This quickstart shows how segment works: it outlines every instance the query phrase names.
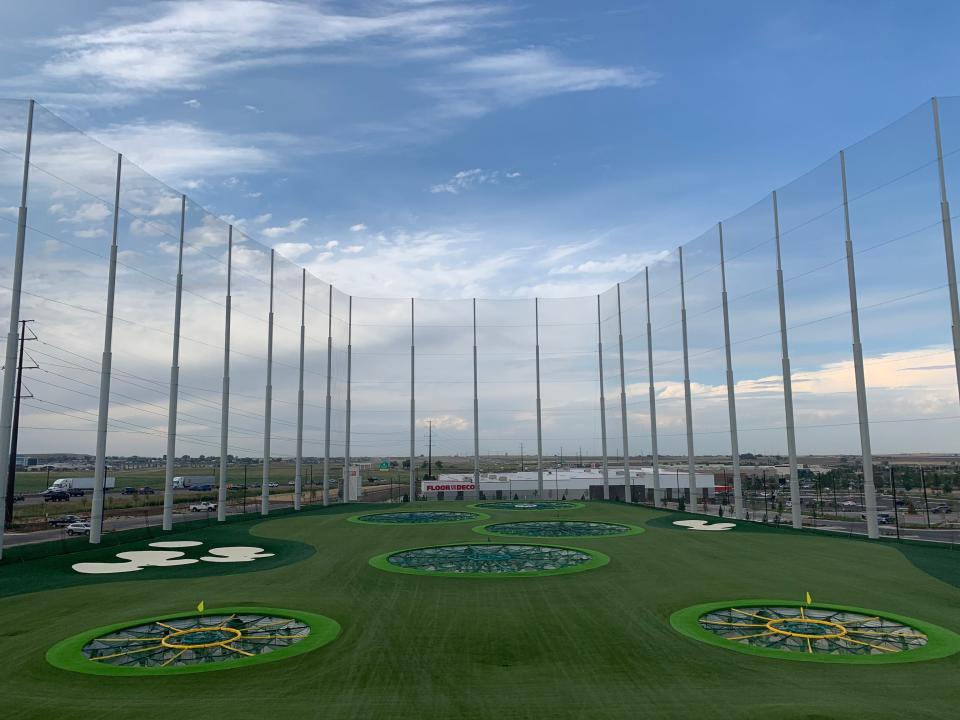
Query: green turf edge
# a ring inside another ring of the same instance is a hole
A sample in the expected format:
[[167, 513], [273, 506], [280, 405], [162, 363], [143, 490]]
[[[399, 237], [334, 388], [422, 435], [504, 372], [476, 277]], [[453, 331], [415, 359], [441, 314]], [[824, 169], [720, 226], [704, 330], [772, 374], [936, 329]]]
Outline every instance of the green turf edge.
[[[627, 531], [611, 535], [593, 535], [575, 536], [573, 537], [595, 538], [599, 539], [608, 538], [624, 537], [641, 534], [647, 531], [642, 527], [625, 523], [617, 522], [583, 520], [567, 521], [546, 521], [532, 520], [527, 522], [589, 522], [607, 525], [615, 525], [624, 527], [629, 529]], [[472, 528], [473, 532], [485, 535], [501, 537], [548, 537], [555, 538], [555, 536], [530, 534], [502, 533], [491, 530], [488, 528], [503, 524], [511, 524], [506, 522], [498, 522], [479, 526]], [[516, 522], [526, 522], [524, 521], [513, 521]]]
[[[468, 505], [469, 508], [486, 509], [492, 511], [504, 511], [508, 512], [527, 511], [531, 512], [554, 511], [568, 511], [576, 509], [581, 509], [585, 507], [585, 503], [576, 501], [560, 500], [525, 501], [519, 500], [515, 501], [507, 500], [498, 501], [494, 500], [492, 501], [483, 501]], [[552, 507], [548, 508], [513, 508], [491, 507], [492, 504], [499, 503], [512, 503], [514, 502], [518, 503], [529, 502], [530, 504], [543, 502], [558, 503], [566, 503], [572, 505], [572, 507], [556, 508]]]
[[446, 547], [482, 544], [468, 541], [393, 550], [370, 558], [369, 564], [375, 568], [396, 573], [423, 576], [491, 579], [525, 577], [541, 577], [574, 573], [601, 567], [609, 563], [610, 559], [607, 555], [596, 550], [564, 545], [564, 546], [537, 542], [538, 546], [580, 551], [591, 556], [591, 560], [576, 566], [547, 570], [528, 572], [490, 573], [466, 573], [425, 571], [411, 568], [402, 568], [388, 562], [389, 557], [398, 553], [430, 547]]
[[165, 676], [231, 669], [281, 660], [305, 653], [328, 644], [338, 637], [342, 626], [330, 617], [304, 611], [261, 607], [242, 606], [211, 609], [206, 610], [205, 614], [239, 613], [272, 614], [302, 621], [310, 625], [310, 634], [303, 640], [286, 648], [255, 656], [201, 665], [170, 668], [131, 668], [100, 664], [88, 659], [82, 655], [82, 648], [90, 641], [105, 634], [133, 626], [164, 620], [195, 616], [197, 611], [162, 615], [144, 619], [133, 620], [89, 630], [61, 641], [50, 648], [46, 654], [47, 662], [57, 668], [69, 671], [104, 676], [127, 677]]
[[816, 603], [814, 607], [834, 610], [854, 612], [898, 621], [916, 628], [927, 635], [928, 643], [923, 647], [894, 654], [861, 656], [843, 656], [796, 653], [773, 649], [750, 646], [727, 640], [702, 628], [698, 621], [701, 616], [718, 609], [767, 605], [772, 606], [801, 607], [802, 603], [792, 601], [761, 599], [747, 599], [694, 605], [674, 612], [670, 617], [670, 623], [673, 628], [687, 637], [719, 647], [746, 654], [783, 660], [845, 664], [884, 664], [914, 662], [945, 658], [960, 651], [960, 635], [940, 626], [901, 615], [850, 606], [821, 603]]
[[419, 526], [428, 525], [453, 524], [490, 520], [491, 516], [485, 513], [473, 512], [469, 513], [474, 517], [458, 520], [449, 520], [426, 522], [396, 522], [386, 523], [370, 522], [362, 519], [370, 516], [387, 514], [421, 512], [468, 512], [457, 510], [395, 510], [383, 512], [373, 513], [368, 512], [350, 516], [346, 520], [355, 523], [365, 525], [371, 525], [381, 527], [387, 527], [395, 525], [415, 525]]

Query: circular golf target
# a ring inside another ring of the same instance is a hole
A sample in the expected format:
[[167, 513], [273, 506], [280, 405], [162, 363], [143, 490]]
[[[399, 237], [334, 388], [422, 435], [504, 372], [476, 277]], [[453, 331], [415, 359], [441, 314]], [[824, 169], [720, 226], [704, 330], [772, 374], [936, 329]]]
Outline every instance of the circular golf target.
[[584, 507], [583, 503], [567, 501], [495, 501], [478, 503], [472, 506], [480, 508], [498, 510], [568, 510]]
[[853, 607], [816, 604], [806, 605], [781, 601], [745, 601], [738, 603], [718, 603], [696, 606], [674, 613], [670, 622], [676, 629], [693, 638], [738, 651], [771, 657], [815, 661], [838, 662], [903, 662], [944, 657], [960, 650], [960, 637], [948, 630], [910, 618]]
[[374, 513], [352, 516], [348, 519], [353, 522], [368, 524], [421, 524], [454, 523], [474, 521], [489, 519], [489, 516], [482, 513], [470, 512], [438, 511], [405, 511], [399, 512]]
[[373, 558], [369, 561], [374, 567], [395, 572], [423, 575], [473, 577], [512, 577], [554, 575], [581, 571], [601, 566], [609, 562], [609, 557], [594, 550], [544, 545], [474, 543], [462, 543], [418, 548], [387, 553]]
[[200, 613], [191, 613], [153, 618], [101, 628], [68, 639], [51, 648], [46, 657], [50, 663], [63, 669], [102, 675], [151, 675], [223, 669], [281, 659], [317, 648], [333, 640], [339, 633], [340, 625], [331, 619], [317, 614], [262, 608], [229, 608]]
[[551, 537], [602, 537], [632, 535], [644, 532], [642, 528], [624, 524], [589, 521], [575, 521], [552, 520], [548, 521], [532, 521], [501, 523], [496, 523], [474, 528], [476, 532], [483, 534], [506, 536]]

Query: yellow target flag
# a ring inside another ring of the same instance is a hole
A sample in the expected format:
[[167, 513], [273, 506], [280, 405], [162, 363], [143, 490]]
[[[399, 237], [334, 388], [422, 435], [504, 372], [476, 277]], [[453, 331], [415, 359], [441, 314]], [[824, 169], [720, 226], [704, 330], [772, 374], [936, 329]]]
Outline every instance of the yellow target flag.
[[808, 590], [808, 592], [806, 592], [806, 604], [809, 605], [813, 602], [812, 601], [811, 595]]
[[198, 603], [197, 607], [197, 611], [201, 613], [203, 613], [205, 608], [205, 604], [202, 600]]

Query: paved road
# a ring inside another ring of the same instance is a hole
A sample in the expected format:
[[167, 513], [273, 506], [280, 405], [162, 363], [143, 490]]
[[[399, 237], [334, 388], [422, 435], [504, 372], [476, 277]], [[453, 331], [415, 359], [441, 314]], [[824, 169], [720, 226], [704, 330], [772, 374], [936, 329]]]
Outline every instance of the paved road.
[[[116, 511], [129, 513], [109, 516], [104, 519], [103, 533], [160, 525], [162, 521], [162, 513], [156, 511], [147, 515], [141, 509], [138, 514], [129, 514], [131, 511]], [[53, 528], [25, 533], [6, 533], [4, 543], [7, 547], [69, 538], [65, 528]], [[391, 494], [396, 495], [397, 491], [394, 486], [377, 486], [364, 489], [364, 502], [384, 502], [390, 500]], [[209, 523], [216, 523], [216, 513], [196, 513], [180, 509], [174, 511], [173, 523], [191, 520], [203, 520], [205, 515]], [[292, 494], [271, 496], [271, 510], [277, 510], [292, 507]], [[259, 498], [248, 498], [246, 509], [248, 513], [256, 511]], [[243, 506], [228, 505], [227, 515], [243, 514]], [[305, 496], [305, 508], [314, 507], [319, 504], [320, 493], [316, 493], [318, 502], [307, 504]], [[331, 494], [331, 502], [337, 502], [337, 494], [335, 490]]]

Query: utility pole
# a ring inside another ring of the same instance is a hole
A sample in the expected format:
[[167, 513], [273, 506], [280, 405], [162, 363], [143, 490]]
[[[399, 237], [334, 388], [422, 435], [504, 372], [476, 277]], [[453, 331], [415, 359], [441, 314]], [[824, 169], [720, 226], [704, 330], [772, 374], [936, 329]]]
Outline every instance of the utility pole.
[[920, 478], [923, 496], [927, 528], [931, 527], [929, 508], [927, 497], [927, 491], [925, 481], [924, 467], [920, 464]]
[[24, 344], [26, 340], [35, 340], [36, 336], [25, 338], [26, 324], [34, 320], [20, 320], [20, 339], [18, 355], [16, 386], [14, 400], [14, 407], [10, 448], [10, 454], [4, 510], [5, 524], [10, 525], [12, 521], [15, 484], [16, 461], [19, 426], [19, 421], [22, 393], [22, 381], [24, 350]]
[[520, 461], [521, 459], [520, 467], [520, 471], [523, 472], [524, 470], [524, 449], [522, 441], [520, 444]]
[[432, 420], [428, 420], [428, 475], [427, 480], [432, 479]]

